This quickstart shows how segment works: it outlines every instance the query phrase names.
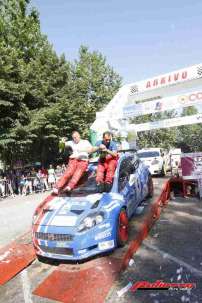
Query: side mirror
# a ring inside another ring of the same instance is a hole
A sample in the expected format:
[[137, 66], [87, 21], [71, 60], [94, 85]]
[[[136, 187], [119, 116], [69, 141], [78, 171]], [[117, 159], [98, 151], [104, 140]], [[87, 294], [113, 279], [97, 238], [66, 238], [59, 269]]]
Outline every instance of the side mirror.
[[134, 170], [138, 169], [140, 161], [138, 158], [134, 163]]
[[138, 169], [140, 161], [139, 159], [136, 159], [132, 164], [130, 167], [130, 174], [134, 174], [137, 169]]

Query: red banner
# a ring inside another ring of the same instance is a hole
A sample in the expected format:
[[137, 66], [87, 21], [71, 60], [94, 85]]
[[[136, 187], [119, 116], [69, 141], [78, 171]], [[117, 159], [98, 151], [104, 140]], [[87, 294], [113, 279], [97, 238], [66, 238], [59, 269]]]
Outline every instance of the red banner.
[[181, 163], [182, 171], [182, 175], [184, 179], [198, 179], [202, 178], [202, 152], [198, 152], [200, 153], [191, 153], [183, 154], [181, 157]]

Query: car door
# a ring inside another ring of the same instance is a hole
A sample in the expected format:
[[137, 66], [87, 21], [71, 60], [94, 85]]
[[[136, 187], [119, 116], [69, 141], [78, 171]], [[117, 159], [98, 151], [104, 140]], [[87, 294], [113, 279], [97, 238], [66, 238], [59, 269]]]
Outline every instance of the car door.
[[128, 157], [122, 161], [119, 172], [118, 187], [118, 189], [119, 193], [123, 195], [127, 206], [127, 213], [129, 217], [133, 214], [135, 209], [138, 202], [137, 198], [139, 195], [138, 193], [139, 187], [137, 186], [138, 182], [137, 184], [136, 168], [133, 162], [133, 157]]
[[133, 213], [137, 207], [142, 200], [143, 198], [143, 193], [142, 170], [142, 164], [138, 157], [134, 157], [133, 162], [132, 160], [133, 170], [133, 174], [132, 173], [131, 177], [134, 176], [133, 179], [133, 186], [134, 194]]

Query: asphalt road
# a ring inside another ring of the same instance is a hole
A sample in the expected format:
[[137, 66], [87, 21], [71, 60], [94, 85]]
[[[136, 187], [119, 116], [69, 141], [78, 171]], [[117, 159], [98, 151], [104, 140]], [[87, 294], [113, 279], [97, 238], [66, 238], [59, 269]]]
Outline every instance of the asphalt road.
[[[201, 240], [202, 222], [201, 218], [202, 210], [202, 202], [196, 199], [189, 199], [177, 198], [169, 202], [168, 206], [164, 209], [159, 220], [155, 224], [137, 252], [133, 257], [133, 262], [119, 277], [112, 287], [104, 301], [98, 303], [130, 303], [134, 302], [139, 303], [179, 303], [183, 302], [196, 303], [200, 303], [202, 296], [202, 289], [201, 285], [202, 277], [202, 267]], [[53, 288], [57, 294], [57, 280], [54, 281], [54, 285], [47, 284], [46, 279], [53, 274], [59, 272], [63, 279], [57, 273], [57, 277], [62, 285], [58, 285], [63, 292], [67, 291], [64, 285], [67, 281], [71, 284], [71, 280], [77, 267], [87, 266], [86, 263], [72, 265], [64, 264], [59, 271], [59, 265], [55, 262], [42, 263], [36, 259], [33, 263], [19, 273], [4, 285], [0, 287], [0, 303], [6, 302], [13, 303], [23, 302], [28, 303], [48, 303], [57, 302], [50, 296], [40, 296], [32, 293], [41, 283], [45, 283], [44, 288], [48, 294], [52, 292]], [[32, 214], [38, 203], [42, 201], [48, 193], [39, 194], [0, 201], [0, 220], [1, 224], [0, 235], [0, 246], [4, 245], [8, 243], [13, 239], [29, 230], [31, 223]], [[193, 283], [197, 286], [191, 290], [161, 290], [157, 289], [145, 290], [138, 290], [134, 293], [129, 290], [120, 296], [118, 294], [130, 282], [134, 283], [141, 281], [156, 282], [158, 279], [167, 283]], [[130, 222], [130, 230], [135, 233], [138, 222], [141, 221], [141, 213]], [[157, 197], [162, 186], [163, 179], [153, 178]], [[70, 280], [65, 281], [65, 270], [71, 273]], [[98, 302], [89, 297], [84, 302]], [[64, 302], [82, 302], [75, 299]], [[117, 255], [120, 250], [116, 249], [113, 255]], [[81, 289], [79, 284], [76, 293]], [[81, 284], [84, 282], [81, 276]]]
[[0, 247], [1, 247], [9, 243], [17, 237], [29, 230], [31, 228], [32, 216], [36, 206], [48, 195], [48, 191], [44, 193], [38, 193], [26, 196], [17, 196], [13, 198], [11, 197], [0, 200]]
[[[6, 302], [13, 303], [23, 302], [28, 303], [40, 303], [59, 302], [57, 301], [51, 300], [46, 297], [40, 297], [32, 293], [38, 286], [42, 282], [54, 272], [58, 267], [58, 263], [43, 263], [36, 259], [33, 263], [19, 273], [4, 285], [0, 287], [0, 303]], [[45, 197], [49, 193], [44, 193], [42, 194], [36, 194], [25, 197], [19, 197], [6, 199], [0, 202], [0, 220], [1, 224], [0, 235], [0, 245], [3, 246], [11, 242], [11, 240], [15, 239], [29, 230], [31, 226], [32, 216], [33, 212], [36, 207]], [[155, 193], [154, 200], [159, 194], [162, 187], [163, 180], [154, 179]], [[135, 233], [138, 222], [141, 221], [141, 216], [144, 214], [142, 213], [132, 221], [136, 221], [137, 224], [132, 224], [135, 222], [131, 222], [131, 231]], [[120, 249], [115, 251], [118, 257]], [[113, 298], [117, 297], [116, 292]], [[144, 203], [146, 209], [148, 205]], [[47, 285], [45, 288], [50, 289]], [[82, 266], [86, 266], [85, 262]], [[66, 264], [68, 269], [69, 264]], [[92, 300], [87, 302], [94, 301]]]
[[[130, 303], [134, 302], [139, 303], [198, 303], [202, 302], [202, 241], [201, 237], [202, 225], [201, 214], [202, 216], [202, 201], [197, 199], [176, 197], [174, 200], [169, 201], [168, 205], [163, 211], [160, 218], [152, 228], [148, 236], [143, 242], [137, 253], [133, 255], [134, 262], [126, 271], [121, 274], [117, 283], [113, 288], [108, 298], [107, 303]], [[134, 292], [129, 290], [120, 297], [116, 294], [130, 282], [134, 284], [140, 281], [146, 281], [153, 284], [156, 280], [160, 280], [166, 283], [195, 283], [194, 289], [175, 289], [171, 290], [153, 289], [148, 290], [140, 289]]]

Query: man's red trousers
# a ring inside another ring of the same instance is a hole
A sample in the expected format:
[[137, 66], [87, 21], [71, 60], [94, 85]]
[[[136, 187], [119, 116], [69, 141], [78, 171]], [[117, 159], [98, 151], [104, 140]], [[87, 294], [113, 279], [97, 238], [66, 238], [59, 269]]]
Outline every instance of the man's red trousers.
[[68, 166], [62, 177], [59, 180], [56, 185], [57, 189], [61, 189], [68, 186], [72, 189], [75, 188], [75, 187], [86, 170], [88, 166], [88, 161], [81, 160], [75, 159], [70, 159], [68, 165]]
[[108, 155], [104, 161], [104, 162], [99, 161], [98, 165], [97, 170], [96, 182], [99, 184], [100, 183], [110, 183], [110, 185], [113, 181], [115, 170], [116, 170], [117, 162], [118, 161], [117, 158], [114, 158]]

